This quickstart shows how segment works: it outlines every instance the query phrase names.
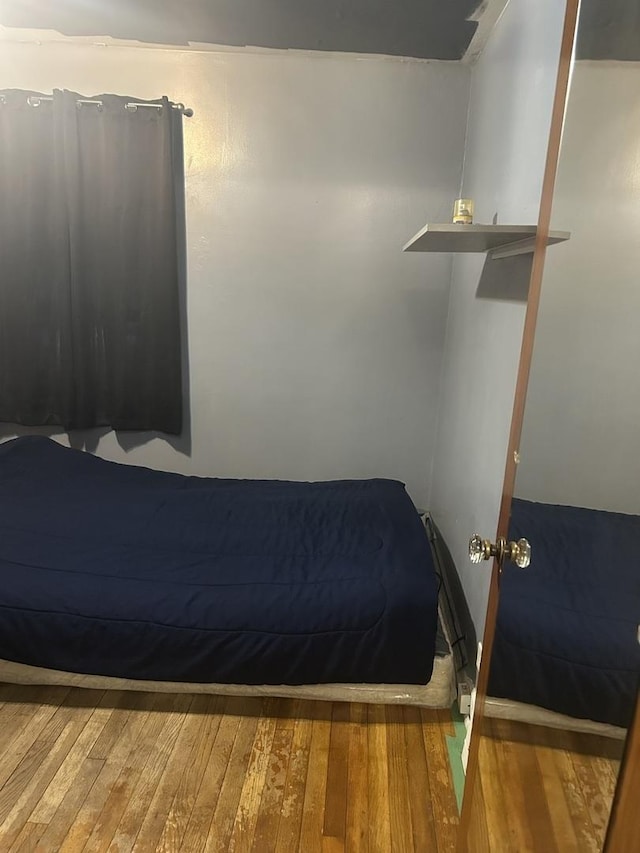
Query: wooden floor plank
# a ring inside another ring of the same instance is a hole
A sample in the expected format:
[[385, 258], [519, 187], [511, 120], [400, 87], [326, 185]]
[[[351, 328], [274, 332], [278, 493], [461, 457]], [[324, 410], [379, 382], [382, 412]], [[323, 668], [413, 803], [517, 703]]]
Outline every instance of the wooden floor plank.
[[481, 779], [487, 837], [490, 849], [498, 849], [502, 846], [505, 852], [513, 849], [513, 839], [511, 839], [507, 813], [502, 792], [503, 780], [503, 775], [500, 770], [495, 741], [492, 737], [482, 737], [479, 746], [479, 759], [482, 770]]
[[323, 836], [321, 844], [322, 853], [345, 853], [345, 839], [335, 837]]
[[69, 708], [70, 716], [58, 738], [53, 742], [43, 738], [36, 740], [14, 772], [0, 791], [0, 849], [9, 849], [27, 821], [81, 733], [92, 712], [90, 708]]
[[192, 700], [191, 696], [183, 695], [179, 697], [181, 703], [180, 710], [173, 713], [169, 713], [159, 735], [138, 782], [122, 815], [108, 849], [114, 853], [128, 853], [132, 850], [157, 788], [161, 781], [170, 756], [173, 750]]
[[33, 744], [41, 735], [45, 727], [56, 714], [69, 691], [68, 689], [52, 688], [37, 697], [42, 700], [42, 704], [32, 703], [33, 715], [23, 716], [24, 724], [19, 731], [7, 725], [5, 720], [0, 717], [0, 751], [2, 758], [0, 765], [0, 788], [2, 787]]
[[61, 705], [72, 688], [58, 686], [36, 687], [25, 685], [0, 684], [0, 718], [4, 721], [14, 716], [31, 716], [40, 705], [47, 704]]
[[[66, 791], [54, 813], [46, 824], [46, 829], [40, 838], [37, 846], [38, 852], [59, 851], [62, 843], [76, 819], [80, 809], [90, 792], [104, 764], [104, 760], [88, 758], [88, 756], [76, 770], [72, 784], [66, 785]], [[32, 821], [36, 812], [32, 813]]]
[[[238, 729], [229, 758], [229, 764], [225, 773], [210, 825], [204, 849], [209, 853], [226, 853], [228, 848], [239, 804], [247, 767], [252, 751], [260, 716], [254, 713], [240, 716]], [[231, 706], [227, 701], [227, 709]]]
[[102, 704], [111, 708], [113, 712], [91, 751], [89, 757], [95, 759], [103, 760], [107, 758], [127, 725], [132, 712], [145, 700], [145, 694], [132, 694], [128, 691], [114, 691], [107, 694]]
[[158, 853], [170, 853], [180, 850], [196, 799], [197, 794], [210, 756], [220, 716], [215, 713], [218, 708], [218, 698], [204, 695], [195, 698], [189, 712], [192, 716], [197, 714], [201, 716], [201, 722], [195, 733], [190, 754], [174, 795], [157, 848]]
[[322, 842], [327, 781], [331, 732], [331, 716], [332, 706], [328, 703], [323, 707], [322, 703], [315, 703], [313, 711], [312, 734], [306, 788], [304, 794], [304, 801], [300, 840], [300, 849], [313, 853], [322, 853]]
[[[0, 791], [0, 819], [2, 823], [0, 827], [0, 839], [10, 816], [15, 817], [22, 794], [32, 781], [34, 777], [50, 755], [50, 744], [46, 741], [36, 740], [32, 745]], [[67, 728], [71, 725], [67, 723], [67, 727], [62, 731], [68, 736], [60, 745], [58, 749], [60, 764], [66, 758], [67, 744], [75, 740], [81, 730], [79, 726]], [[34, 798], [32, 808], [35, 808], [40, 798], [39, 795]], [[26, 805], [22, 813], [26, 819], [31, 815], [26, 815]], [[51, 778], [56, 773], [56, 766], [51, 773]], [[43, 787], [48, 784], [48, 778]]]
[[599, 756], [593, 760], [595, 774], [599, 784], [605, 804], [612, 804], [620, 769], [620, 761], [613, 760]]
[[304, 793], [306, 789], [313, 727], [313, 702], [298, 701], [295, 713], [295, 722], [289, 763], [283, 796], [280, 820], [275, 848], [280, 853], [299, 853], [303, 813]]
[[581, 751], [584, 747], [580, 733], [571, 733], [570, 743], [573, 748], [571, 758], [578, 785], [582, 792], [586, 803], [590, 819], [599, 845], [603, 846], [611, 809], [612, 797], [605, 797], [600, 782], [598, 772], [590, 756]]
[[549, 735], [549, 741], [553, 748], [553, 762], [567, 805], [571, 818], [579, 852], [600, 853], [601, 848], [596, 839], [585, 798], [576, 775], [568, 745], [565, 732], [550, 730]]
[[[464, 840], [464, 847], [460, 844], [465, 853], [493, 853], [496, 849], [495, 839], [491, 839], [487, 819], [487, 804], [485, 800], [483, 788], [483, 772], [477, 772], [472, 792], [465, 788], [464, 797], [471, 797], [471, 806], [467, 834]], [[500, 851], [504, 849], [500, 841], [496, 848]], [[481, 743], [478, 751], [482, 749]]]
[[[278, 850], [276, 846], [294, 733], [294, 724], [287, 711], [284, 716], [277, 719], [269, 753], [263, 774], [256, 768], [255, 775], [262, 780], [255, 797], [249, 799], [256, 804], [247, 808], [246, 833], [238, 846], [230, 844], [229, 851], [244, 851], [251, 850], [260, 853], [273, 853]], [[238, 815], [242, 813], [242, 798]], [[248, 817], [254, 809], [255, 816]]]
[[439, 710], [433, 711], [421, 710], [422, 730], [430, 788], [431, 806], [433, 813], [437, 844], [440, 850], [453, 850], [456, 844], [459, 821], [459, 815], [451, 768], [449, 761], [446, 736], [453, 736], [455, 732], [450, 711]]
[[348, 780], [348, 761], [349, 731], [348, 726], [350, 715], [349, 704], [336, 701], [333, 706], [330, 736], [325, 802], [323, 835], [330, 838], [340, 839], [343, 844], [346, 837], [346, 811]]
[[437, 850], [436, 830], [434, 823], [433, 802], [427, 766], [427, 762], [419, 709], [412, 707], [404, 707], [403, 714], [405, 741], [409, 779], [409, 801], [415, 850]]
[[350, 716], [348, 754], [348, 775], [345, 846], [347, 853], [369, 853], [369, 811], [367, 714], [366, 706], [355, 703], [351, 705]]
[[157, 786], [133, 847], [137, 853], [156, 849], [165, 828], [167, 817], [172, 805], [176, 790], [186, 769], [191, 754], [206, 722], [204, 715], [198, 712], [202, 702], [206, 697], [194, 696], [186, 714], [161, 778]]
[[[124, 727], [114, 726], [112, 732], [119, 729], [119, 737], [113, 741], [102, 770], [84, 808], [79, 814], [77, 823], [85, 825], [90, 833], [84, 849], [91, 853], [105, 853], [152, 752], [166, 720], [166, 712], [180, 712], [179, 696], [169, 697], [156, 694], [148, 706], [150, 712], [141, 714], [141, 719], [136, 723], [135, 714], [121, 709], [113, 716], [122, 715], [126, 720], [126, 728], [138, 734], [133, 743]], [[130, 749], [125, 757], [127, 745]]]
[[[0, 828], [0, 850], [9, 849], [19, 834], [70, 750], [80, 735], [85, 721], [77, 718], [67, 724], [59, 738], [53, 745], [45, 741], [36, 741], [0, 793], [4, 797], [10, 797], [13, 805], [8, 812], [3, 808], [4, 819]], [[19, 783], [12, 789], [12, 783], [15, 779]], [[11, 805], [9, 801], [3, 800], [3, 806]]]
[[[82, 850], [90, 837], [97, 841], [93, 833], [104, 806], [129, 756], [137, 747], [139, 738], [147, 722], [149, 714], [147, 710], [149, 704], [142, 694], [136, 694], [130, 697], [126, 708], [122, 706], [122, 702], [116, 699], [108, 725], [112, 723], [108, 735], [111, 748], [104, 759], [94, 758], [92, 760], [101, 762], [101, 770], [91, 790], [82, 803], [75, 820], [59, 847], [62, 852]], [[92, 750], [90, 754], [103, 755], [102, 749]], [[118, 717], [122, 717], [126, 722], [121, 726]], [[118, 732], [117, 738], [112, 739], [113, 732]]]
[[[38, 711], [37, 707], [33, 707], [31, 714], [23, 712], [17, 713], [14, 706], [8, 708], [5, 704], [4, 713], [0, 715], [0, 752], [10, 755], [17, 744], [18, 757], [11, 767], [4, 765], [0, 771], [2, 778], [2, 785], [13, 771], [27, 750], [32, 744], [35, 738], [30, 736]], [[47, 707], [43, 713], [48, 718], [54, 714]]]
[[549, 808], [554, 835], [558, 849], [564, 853], [579, 853], [580, 850], [573, 820], [567, 797], [560, 776], [557, 772], [555, 749], [551, 746], [538, 744], [534, 747], [541, 774], [542, 783]]
[[[201, 853], [205, 846], [212, 822], [223, 781], [229, 765], [232, 750], [238, 730], [241, 718], [236, 715], [230, 715], [221, 713], [210, 757], [183, 837], [181, 853]], [[224, 704], [222, 700], [220, 709], [224, 710]]]
[[91, 709], [89, 705], [74, 703], [72, 694], [70, 695], [69, 702], [65, 701], [57, 708], [52, 716], [48, 718], [39, 732], [36, 740], [48, 744], [52, 746], [57, 742], [70, 721], [74, 719], [87, 719], [90, 717]]
[[[40, 839], [47, 828], [47, 824], [39, 824], [32, 822], [26, 822], [13, 844], [8, 850], [8, 853], [39, 853], [39, 851], [44, 849], [40, 844]], [[51, 850], [56, 848], [47, 848]]]
[[[259, 812], [261, 798], [264, 793], [276, 731], [277, 720], [270, 714], [259, 718], [250, 755], [244, 771], [244, 778], [234, 819], [228, 846], [229, 853], [246, 853], [251, 850]], [[284, 731], [285, 736], [290, 736], [290, 731]]]
[[388, 706], [386, 710], [389, 793], [390, 813], [391, 851], [399, 853], [414, 849], [413, 838], [413, 826], [409, 807], [410, 797], [408, 767], [408, 758], [404, 733], [402, 708], [398, 706]]
[[389, 780], [387, 731], [384, 707], [379, 705], [370, 705], [367, 709], [368, 730], [367, 735], [367, 748], [368, 752], [367, 771], [369, 815], [369, 843], [370, 853], [391, 850], [390, 810], [389, 805]]
[[99, 707], [94, 711], [82, 730], [79, 736], [41, 797], [38, 804], [31, 815], [30, 820], [36, 823], [49, 823], [62, 802], [75, 779], [80, 769], [85, 763], [96, 741], [102, 732], [112, 713], [112, 708]]
[[[562, 853], [558, 849], [553, 833], [551, 819], [543, 788], [541, 775], [534, 747], [522, 742], [498, 738], [494, 740], [498, 772], [501, 779], [501, 792], [508, 823], [510, 845], [507, 849], [519, 853], [524, 850], [543, 853]], [[488, 793], [485, 787], [485, 798]]]

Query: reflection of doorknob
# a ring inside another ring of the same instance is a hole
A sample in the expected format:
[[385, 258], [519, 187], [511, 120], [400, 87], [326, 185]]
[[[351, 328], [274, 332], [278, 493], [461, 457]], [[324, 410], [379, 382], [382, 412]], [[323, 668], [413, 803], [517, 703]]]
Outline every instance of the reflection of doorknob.
[[506, 543], [503, 559], [506, 559], [514, 563], [518, 567], [523, 569], [529, 567], [531, 560], [531, 546], [527, 539], [522, 538], [515, 542], [513, 541]]
[[514, 562], [519, 568], [525, 568], [529, 566], [531, 561], [531, 547], [528, 541], [522, 538], [515, 542], [508, 542], [503, 538], [498, 538], [495, 544], [486, 539], [482, 539], [479, 534], [474, 534], [469, 541], [469, 558], [472, 563], [476, 564], [495, 556], [500, 566], [505, 559]]

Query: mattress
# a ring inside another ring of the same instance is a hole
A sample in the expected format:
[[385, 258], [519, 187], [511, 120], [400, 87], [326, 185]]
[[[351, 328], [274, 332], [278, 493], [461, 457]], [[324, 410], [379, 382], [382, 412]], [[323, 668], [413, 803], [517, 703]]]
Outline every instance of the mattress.
[[138, 680], [51, 670], [0, 659], [0, 682], [25, 685], [56, 685], [102, 690], [121, 690], [170, 693], [206, 694], [251, 697], [261, 696], [311, 700], [349, 702], [376, 704], [410, 705], [434, 709], [450, 709], [456, 697], [456, 683], [454, 657], [449, 640], [445, 638], [443, 632], [439, 629], [431, 678], [427, 684], [343, 684], [337, 683], [298, 685], [255, 685], [177, 682]]
[[524, 572], [508, 566], [501, 576], [500, 597], [488, 691], [491, 696], [534, 705], [565, 715], [626, 728], [633, 712], [640, 671], [640, 647], [636, 639], [640, 614], [640, 576], [638, 557], [640, 518], [631, 515], [513, 500], [510, 538], [526, 537], [532, 542], [532, 562]]
[[437, 624], [437, 583], [431, 552], [423, 525], [401, 482], [386, 480], [303, 483], [195, 478], [109, 462], [31, 435], [0, 444], [0, 659], [42, 669], [144, 681], [260, 685], [351, 683], [427, 684], [432, 674]]

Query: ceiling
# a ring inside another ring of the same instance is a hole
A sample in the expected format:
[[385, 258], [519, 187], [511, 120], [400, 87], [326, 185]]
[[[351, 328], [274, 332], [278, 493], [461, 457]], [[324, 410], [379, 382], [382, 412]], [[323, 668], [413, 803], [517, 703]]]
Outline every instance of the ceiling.
[[640, 0], [582, 0], [581, 6], [576, 53], [578, 59], [640, 61]]
[[[164, 44], [210, 43], [209, 44], [392, 55], [427, 59], [456, 60], [478, 53], [507, 0], [54, 0], [0, 0], [0, 25], [32, 29], [51, 29], [70, 36], [105, 36]], [[578, 58], [640, 60], [640, 0], [583, 0], [577, 52]]]
[[478, 26], [477, 22], [468, 20], [481, 4], [481, 0], [181, 0], [28, 0], [1, 0], [0, 5], [0, 23], [6, 26], [57, 30], [67, 35], [98, 35], [166, 44], [204, 43], [395, 55], [409, 57], [455, 60], [463, 56]]

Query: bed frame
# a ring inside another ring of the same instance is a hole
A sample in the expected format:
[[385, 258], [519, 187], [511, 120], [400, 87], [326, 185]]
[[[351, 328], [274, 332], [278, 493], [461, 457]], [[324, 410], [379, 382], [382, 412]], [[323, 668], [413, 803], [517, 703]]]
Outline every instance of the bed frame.
[[506, 699], [487, 696], [485, 702], [485, 716], [495, 719], [503, 719], [551, 728], [602, 736], [614, 739], [625, 740], [627, 733], [627, 729], [609, 724], [568, 716], [537, 706]]

